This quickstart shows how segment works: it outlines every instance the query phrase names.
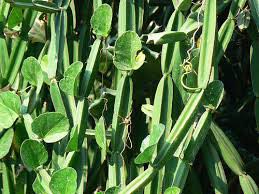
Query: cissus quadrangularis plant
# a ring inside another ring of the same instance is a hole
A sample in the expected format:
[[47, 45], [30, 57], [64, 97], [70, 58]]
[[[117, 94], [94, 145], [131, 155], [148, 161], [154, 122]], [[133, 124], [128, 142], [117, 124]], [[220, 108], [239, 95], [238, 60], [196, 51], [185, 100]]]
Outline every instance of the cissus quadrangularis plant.
[[79, 193], [136, 193], [159, 194], [180, 193], [187, 194], [218, 193], [222, 194], [233, 193], [258, 194], [258, 155], [255, 150], [258, 145], [256, 131], [258, 127], [258, 80], [257, 76], [258, 64], [258, 4], [256, 0], [204, 0], [200, 1], [184, 0], [179, 1], [173, 0], [123, 0], [117, 1], [105, 0], [81, 1], [55, 0], [51, 1], [39, 0], [1, 0], [0, 5], [0, 183], [1, 193], [7, 194], [12, 193], [64, 194]]

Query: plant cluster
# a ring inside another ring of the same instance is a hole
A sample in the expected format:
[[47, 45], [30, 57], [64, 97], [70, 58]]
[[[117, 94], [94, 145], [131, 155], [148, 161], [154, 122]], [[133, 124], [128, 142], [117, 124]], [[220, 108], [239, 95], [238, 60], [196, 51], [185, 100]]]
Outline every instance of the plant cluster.
[[[122, 0], [118, 1], [112, 0], [0, 0], [0, 189], [3, 194], [17, 193], [60, 194], [86, 193], [139, 194], [198, 194], [207, 193], [226, 194], [231, 193], [258, 194], [258, 152], [246, 147], [246, 143], [239, 142], [234, 129], [226, 131], [230, 124], [243, 123], [234, 119], [238, 115], [245, 115], [244, 110], [249, 113], [248, 118], [250, 133], [243, 130], [242, 134], [257, 147], [255, 127], [259, 128], [259, 0], [253, 0]], [[240, 91], [233, 92], [235, 87]]]

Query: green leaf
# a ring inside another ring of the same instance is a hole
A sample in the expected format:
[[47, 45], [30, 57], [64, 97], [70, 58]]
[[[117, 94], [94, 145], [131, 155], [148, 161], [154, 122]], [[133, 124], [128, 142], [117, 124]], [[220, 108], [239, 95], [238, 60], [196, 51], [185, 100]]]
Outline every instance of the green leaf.
[[78, 95], [79, 85], [79, 76], [81, 71], [83, 67], [83, 63], [79, 61], [77, 62], [75, 62], [68, 67], [64, 75], [64, 78], [60, 80], [60, 81], [59, 85], [61, 90], [69, 95], [75, 96]]
[[12, 144], [14, 134], [14, 130], [11, 128], [7, 130], [7, 132], [6, 130], [2, 136], [1, 134], [0, 141], [0, 159], [1, 159], [8, 154], [9, 151]]
[[98, 144], [101, 149], [106, 150], [106, 141], [105, 126], [104, 119], [105, 118], [101, 117], [96, 125], [95, 129], [96, 131], [95, 135], [97, 144]]
[[241, 31], [247, 28], [248, 28], [248, 27], [250, 23], [250, 11], [246, 9], [245, 9], [241, 11], [238, 15], [236, 19], [237, 19], [237, 25], [238, 27]]
[[[114, 61], [114, 65], [120, 70], [125, 71], [136, 70], [142, 66], [144, 62], [143, 57], [143, 53], [140, 53], [141, 57], [137, 56], [137, 52], [141, 49], [142, 45], [139, 37], [135, 32], [131, 31], [128, 31], [124, 33], [116, 40], [115, 47], [115, 53], [113, 61]], [[141, 58], [141, 60], [138, 59]]]
[[20, 8], [14, 7], [10, 13], [9, 17], [8, 18], [7, 24], [9, 29], [13, 28], [19, 24], [23, 21], [23, 16], [22, 9]]
[[120, 190], [120, 187], [115, 186], [115, 187], [108, 188], [105, 192], [105, 194], [118, 194]]
[[40, 166], [44, 164], [48, 159], [48, 154], [43, 144], [35, 140], [28, 139], [24, 141], [21, 146], [20, 151], [21, 158], [25, 166], [29, 169], [35, 169]]
[[112, 8], [107, 4], [103, 4], [97, 8], [94, 13], [90, 20], [91, 26], [93, 29], [93, 33], [97, 35], [98, 36], [107, 37], [109, 34], [111, 28], [112, 16]]
[[170, 187], [165, 190], [164, 194], [180, 194], [181, 192], [180, 188], [173, 186], [175, 187]]
[[59, 141], [67, 135], [69, 131], [69, 122], [67, 118], [62, 114], [57, 112], [49, 112], [42, 114], [35, 119], [34, 120], [32, 123], [32, 131], [45, 141], [47, 143], [51, 143]]
[[224, 86], [222, 82], [218, 80], [211, 82], [205, 90], [204, 99], [203, 103], [204, 107], [214, 110], [217, 109], [223, 98], [224, 92]]
[[56, 194], [72, 194], [76, 192], [77, 186], [77, 173], [73, 168], [69, 167], [62, 169], [55, 172], [53, 174], [49, 185], [52, 192]]
[[40, 64], [36, 58], [32, 57], [28, 57], [28, 58], [24, 60], [23, 65], [21, 71], [25, 79], [28, 80], [31, 85], [37, 86], [41, 86], [41, 85], [43, 82], [43, 73]]
[[[198, 9], [194, 12], [191, 12], [187, 18], [184, 24], [181, 26], [180, 31], [182, 31], [186, 33], [187, 34], [191, 34], [198, 28], [203, 25], [203, 15], [198, 13], [200, 9]], [[198, 20], [199, 18], [199, 22]]]
[[185, 40], [187, 38], [187, 34], [185, 32], [177, 31], [164, 31], [166, 32], [153, 33], [146, 35], [148, 39], [147, 39], [146, 43], [149, 44], [156, 44], [154, 45], [162, 44], [173, 43], [179, 41]]
[[8, 128], [12, 126], [15, 121], [19, 116], [20, 112], [21, 104], [19, 96], [14, 93], [8, 91], [6, 92], [0, 93], [0, 128]]
[[96, 99], [90, 104], [89, 108], [89, 112], [93, 118], [98, 119], [102, 116], [104, 117], [107, 124], [111, 121], [113, 113], [112, 111], [114, 107], [114, 102], [115, 98], [113, 94], [106, 90], [108, 89], [106, 87], [105, 91], [103, 91], [100, 97]]
[[150, 162], [152, 158], [154, 152], [159, 141], [159, 140], [162, 136], [164, 132], [165, 128], [165, 126], [161, 124], [157, 124], [159, 125], [154, 125], [154, 127], [152, 129], [150, 136], [146, 136], [148, 137], [144, 139], [141, 146], [141, 152], [135, 159], [135, 163], [138, 164], [142, 164], [148, 162]]

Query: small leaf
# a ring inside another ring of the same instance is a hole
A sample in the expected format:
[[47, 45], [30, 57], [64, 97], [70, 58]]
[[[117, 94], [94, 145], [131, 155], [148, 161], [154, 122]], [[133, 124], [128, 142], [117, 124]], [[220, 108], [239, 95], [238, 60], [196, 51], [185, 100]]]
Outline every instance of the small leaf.
[[93, 28], [93, 33], [97, 35], [98, 36], [107, 37], [109, 34], [111, 26], [112, 18], [112, 8], [107, 4], [103, 4], [97, 8], [94, 13], [90, 20], [92, 28]]
[[29, 169], [35, 169], [40, 166], [44, 164], [48, 159], [48, 154], [43, 144], [35, 140], [28, 139], [24, 141], [21, 146], [20, 151], [21, 158], [25, 166]]
[[69, 95], [75, 96], [78, 95], [79, 85], [79, 76], [81, 71], [83, 67], [83, 63], [78, 61], [79, 62], [75, 62], [68, 67], [64, 75], [64, 78], [60, 80], [60, 81], [59, 85], [61, 90]]
[[120, 190], [120, 188], [116, 186], [114, 187], [108, 188], [105, 192], [105, 194], [118, 194]]
[[7, 22], [8, 28], [12, 29], [13, 28], [22, 22], [23, 18], [23, 16], [22, 9], [20, 8], [14, 7], [10, 13], [9, 18], [8, 16], [8, 20]]
[[220, 104], [222, 99], [223, 99], [224, 91], [224, 86], [222, 82], [217, 80], [212, 82], [211, 82], [207, 87], [205, 91], [203, 104], [204, 106], [205, 107], [213, 110], [217, 109]]
[[150, 137], [150, 135], [149, 135], [147, 136], [143, 139], [143, 140], [141, 144], [140, 151], [141, 152], [145, 152], [143, 151], [149, 147]]
[[[203, 25], [204, 15], [203, 16], [203, 12], [202, 10], [200, 14], [199, 15], [199, 10], [201, 9], [199, 9], [195, 10], [196, 11], [190, 13], [186, 20], [183, 24], [180, 29], [180, 31], [184, 32], [189, 35], [190, 34], [191, 34], [196, 30]], [[199, 18], [199, 22], [198, 20]]]
[[166, 189], [164, 194], [180, 194], [181, 192], [180, 188], [173, 186], [175, 187], [170, 187]]
[[164, 132], [165, 128], [166, 127], [162, 124], [157, 124], [159, 125], [154, 125], [154, 127], [152, 129], [150, 136], [149, 136], [143, 140], [141, 147], [141, 152], [135, 159], [135, 163], [137, 164], [141, 164], [146, 163], [151, 161], [153, 154], [160, 139]]
[[107, 87], [102, 93], [100, 97], [94, 100], [90, 105], [88, 110], [92, 117], [96, 120], [97, 120], [102, 116], [104, 117], [107, 124], [109, 124], [112, 119], [113, 113], [115, 96], [111, 93], [107, 91]]
[[244, 10], [242, 10], [238, 15], [236, 19], [237, 19], [237, 25], [238, 27], [241, 31], [247, 28], [248, 28], [250, 21], [250, 11], [246, 9]]
[[114, 65], [120, 70], [125, 71], [136, 70], [142, 66], [144, 62], [143, 57], [144, 59], [144, 55], [143, 53], [137, 56], [137, 53], [141, 48], [142, 47], [140, 39], [136, 33], [132, 31], [128, 31], [124, 33], [117, 39], [117, 40], [115, 44], [115, 53], [113, 61], [114, 61]]
[[187, 36], [185, 32], [175, 31], [168, 31], [164, 32], [154, 33], [146, 35], [147, 36], [147, 40], [146, 43], [149, 44], [156, 44], [154, 45], [161, 44], [173, 43], [175, 42], [184, 40], [188, 37]]
[[51, 191], [56, 194], [72, 194], [76, 192], [77, 186], [77, 173], [73, 168], [69, 167], [54, 172], [51, 178], [51, 180], [49, 184]]
[[101, 149], [106, 150], [106, 139], [105, 126], [104, 119], [105, 118], [101, 117], [96, 125], [95, 129], [96, 131], [95, 135], [97, 144], [98, 144]]
[[24, 78], [29, 81], [30, 84], [34, 86], [41, 86], [41, 85], [43, 82], [43, 73], [40, 64], [36, 58], [32, 57], [28, 57], [28, 58], [24, 60], [23, 65], [21, 71], [22, 73]]
[[7, 91], [8, 92], [4, 92], [0, 93], [0, 128], [10, 128], [18, 117], [20, 113], [21, 104], [19, 96], [14, 93]]
[[35, 119], [34, 120], [32, 123], [32, 131], [45, 141], [47, 143], [51, 143], [59, 141], [67, 135], [69, 131], [69, 122], [67, 118], [62, 114], [57, 112], [49, 112], [42, 114]]
[[0, 159], [1, 159], [7, 155], [9, 151], [12, 144], [14, 134], [14, 130], [11, 128], [6, 131], [4, 133], [0, 138]]

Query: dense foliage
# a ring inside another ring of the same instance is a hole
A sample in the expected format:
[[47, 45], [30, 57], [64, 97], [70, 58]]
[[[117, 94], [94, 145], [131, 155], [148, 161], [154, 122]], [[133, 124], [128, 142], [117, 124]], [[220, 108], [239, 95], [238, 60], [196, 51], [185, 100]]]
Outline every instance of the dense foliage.
[[253, 0], [119, 0], [0, 0], [0, 189], [3, 194], [21, 194], [26, 193], [49, 194], [95, 193], [146, 194], [200, 194], [205, 193], [228, 194], [258, 194], [259, 172], [258, 132], [259, 124], [259, 0]]

